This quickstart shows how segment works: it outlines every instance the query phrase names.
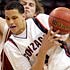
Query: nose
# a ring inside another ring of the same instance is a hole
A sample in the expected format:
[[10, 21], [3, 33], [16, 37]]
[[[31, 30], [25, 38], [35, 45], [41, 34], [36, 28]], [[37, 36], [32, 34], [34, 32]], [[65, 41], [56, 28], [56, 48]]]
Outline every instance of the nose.
[[29, 9], [29, 4], [26, 4], [25, 7], [25, 9]]
[[14, 22], [11, 18], [9, 21], [9, 24], [10, 26], [13, 25], [13, 21]]
[[11, 20], [10, 18], [10, 24], [14, 23], [13, 22], [12, 18]]

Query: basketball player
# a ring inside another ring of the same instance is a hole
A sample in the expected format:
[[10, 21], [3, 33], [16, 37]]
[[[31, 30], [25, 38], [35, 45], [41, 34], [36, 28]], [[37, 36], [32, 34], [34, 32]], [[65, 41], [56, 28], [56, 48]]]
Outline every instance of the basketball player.
[[[44, 62], [45, 62], [46, 53], [50, 47], [51, 48], [51, 46], [54, 46], [55, 44], [57, 45], [60, 45], [59, 41], [58, 44], [55, 43], [54, 41], [59, 40], [59, 38], [56, 38], [53, 40], [53, 38], [55, 36], [55, 34], [57, 34], [58, 33], [58, 31], [51, 35], [50, 35], [51, 30], [48, 33], [47, 36], [50, 37], [49, 40], [46, 41], [51, 43], [49, 44], [49, 48], [48, 48], [48, 46], [45, 47], [45, 45], [42, 44], [42, 46], [41, 47], [42, 39], [43, 39], [45, 33], [47, 33], [48, 30], [47, 29], [49, 29], [49, 26], [48, 26], [48, 15], [45, 15], [45, 14], [40, 14], [37, 17], [35, 17], [35, 19], [29, 19], [27, 21], [25, 21], [25, 13], [24, 13], [24, 8], [23, 8], [23, 5], [21, 5], [19, 2], [16, 2], [15, 1], [8, 4], [5, 9], [5, 16], [8, 26], [13, 34], [10, 37], [7, 42], [5, 43], [5, 45], [4, 45], [4, 51], [7, 57], [8, 57], [8, 59], [10, 62], [14, 70], [29, 70], [32, 69], [32, 70], [44, 70], [43, 66], [44, 67]], [[53, 40], [53, 41], [50, 41], [50, 39]], [[35, 22], [39, 22], [39, 24]], [[45, 18], [47, 18], [45, 19]], [[22, 15], [23, 14], [23, 15]], [[48, 43], [47, 44], [48, 44]]]
[[24, 7], [26, 18], [27, 19], [28, 18], [32, 18], [40, 13], [44, 13], [44, 9], [43, 8], [39, 2], [38, 0], [19, 0], [19, 1]]
[[[33, 17], [40, 13], [44, 13], [44, 11], [40, 4], [37, 0], [19, 0], [19, 1], [23, 6], [24, 4], [25, 14], [26, 12], [25, 16], [26, 14], [26, 19], [29, 18]], [[1, 16], [0, 18], [0, 41], [2, 41], [3, 36], [3, 31], [4, 33], [3, 29], [4, 30], [6, 24], [5, 19], [4, 20]], [[6, 29], [7, 29], [9, 28], [6, 28], [5, 31], [8, 31]]]
[[[37, 0], [19, 0], [19, 1], [23, 6], [24, 4], [25, 14], [26, 12], [25, 16], [26, 14], [26, 19], [29, 18], [33, 17], [40, 13], [44, 13], [44, 11], [40, 4]], [[4, 20], [1, 16], [0, 19], [0, 27], [1, 25], [0, 30], [0, 41], [2, 41], [3, 35], [3, 31], [5, 27], [6, 24], [5, 19]], [[6, 29], [9, 29], [7, 28], [4, 30], [7, 31]], [[4, 24], [5, 24], [5, 25], [4, 26]]]
[[[65, 34], [62, 35], [61, 33], [59, 35], [56, 36], [61, 36], [60, 40], [58, 41], [63, 44], [60, 47], [56, 47], [56, 44], [55, 47], [53, 47], [54, 49], [52, 49], [52, 51], [50, 51], [50, 53], [49, 53], [50, 55], [49, 55], [49, 61], [48, 61], [48, 70], [70, 70], [70, 36], [69, 36], [69, 33]], [[63, 9], [61, 6], [62, 10], [60, 10], [60, 11], [63, 11], [63, 13], [61, 12], [62, 14], [59, 14], [60, 17], [62, 15], [64, 19], [64, 15], [66, 18], [69, 18], [70, 17], [70, 13], [68, 13], [69, 12], [69, 9], [67, 9], [64, 7]], [[49, 39], [46, 37], [44, 38], [44, 41], [43, 41], [44, 43], [41, 43], [46, 45], [46, 39]], [[52, 13], [52, 15], [55, 13], [56, 15], [58, 11], [60, 13], [59, 10], [56, 12], [56, 11], [54, 13]], [[61, 22], [59, 21], [60, 24]], [[56, 17], [58, 17], [57, 15]], [[56, 22], [54, 22], [56, 24]], [[55, 9], [55, 10], [57, 10]], [[65, 22], [65, 21], [64, 21]], [[56, 26], [56, 25], [55, 25]], [[55, 27], [54, 27], [55, 28]]]
[[[58, 41], [60, 42], [56, 41], [60, 39], [58, 38], [54, 38], [55, 36], [58, 32], [58, 31], [51, 35], [51, 30], [49, 31], [47, 35], [44, 36], [44, 32], [45, 30], [44, 31], [40, 29], [42, 24], [43, 26], [43, 27], [47, 29], [48, 27], [49, 30], [48, 25], [48, 16], [47, 16], [43, 14], [40, 14], [35, 18], [40, 22], [42, 23], [39, 23], [39, 26], [35, 23], [34, 22], [32, 19], [28, 19], [26, 22], [27, 22], [27, 27], [26, 29], [25, 21], [25, 20], [24, 21], [24, 26], [21, 22], [22, 25], [21, 27], [19, 24], [19, 23], [12, 18], [10, 17], [15, 16], [16, 16], [15, 13], [17, 13], [18, 19], [19, 20], [20, 18], [19, 17], [23, 18], [22, 17], [20, 13], [19, 15], [20, 11], [19, 13], [17, 9], [5, 9], [5, 14], [8, 25], [13, 33], [9, 39], [6, 43], [4, 47], [5, 47], [4, 50], [13, 68], [13, 69], [18, 70], [30, 70], [28, 69], [37, 70], [43, 70], [43, 68], [45, 60], [46, 53], [50, 56], [48, 57], [50, 57], [48, 63], [48, 70], [52, 70], [50, 69], [56, 70], [56, 69], [60, 70], [69, 69], [70, 62], [69, 64], [68, 62], [70, 61], [69, 57], [69, 53], [66, 50], [64, 46], [65, 44], [66, 47], [66, 44], [62, 43], [62, 47], [61, 45], [61, 47], [57, 47], [55, 46], [60, 46], [61, 44], [60, 44], [62, 41]], [[64, 35], [62, 36], [66, 38], [64, 39], [62, 38], [63, 42], [65, 40], [67, 39], [69, 34]], [[64, 58], [65, 57], [64, 61], [62, 58], [62, 60], [58, 58], [61, 58], [62, 54]], [[61, 60], [62, 61], [60, 66], [59, 60], [60, 61]], [[55, 65], [57, 62], [58, 66], [56, 67]], [[55, 47], [55, 49], [54, 50], [49, 48], [53, 48]], [[23, 20], [24, 18], [25, 19], [25, 13], [24, 15], [23, 13], [24, 17]], [[54, 53], [50, 53], [51, 50]], [[53, 58], [55, 58], [54, 62], [53, 59]], [[48, 49], [51, 49], [49, 51], [48, 50]], [[47, 32], [47, 31], [46, 29], [46, 34]], [[8, 6], [10, 7], [9, 4]], [[23, 21], [22, 18], [21, 20]], [[46, 21], [45, 19], [46, 17]], [[22, 21], [18, 21], [20, 22]], [[15, 23], [17, 22], [17, 24]], [[17, 29], [18, 27], [18, 31]], [[42, 38], [44, 37], [44, 39]], [[47, 51], [49, 52], [48, 53], [47, 52]], [[54, 64], [54, 68], [53, 66]], [[42, 40], [43, 39], [43, 42]]]
[[[48, 65], [47, 70], [70, 70], [70, 39], [69, 34], [64, 35], [62, 36], [61, 34], [61, 39], [58, 41], [63, 44], [62, 45], [57, 47], [56, 46], [56, 45], [50, 49], [47, 53], [48, 55], [49, 53]], [[49, 38], [45, 36], [42, 44], [45, 45], [46, 45], [46, 39], [47, 39]], [[48, 44], [50, 44], [49, 42]]]
[[[31, 17], [33, 17], [40, 13], [44, 13], [44, 11], [42, 7], [41, 6], [38, 1], [34, 0], [19, 0], [20, 3], [24, 5], [26, 15], [25, 13], [26, 17], [26, 19], [27, 19]], [[1, 18], [0, 19], [0, 24], [1, 28], [0, 26], [1, 32], [0, 37], [1, 37], [0, 41], [1, 40], [0, 46], [2, 46], [0, 50], [2, 50], [0, 52], [2, 51], [3, 46], [5, 39], [5, 38], [8, 28], [6, 24], [5, 19]], [[2, 40], [3, 38], [3, 42]], [[8, 31], [8, 33], [9, 33], [9, 32]], [[4, 33], [4, 34], [3, 35], [3, 33]], [[2, 53], [0, 53], [0, 54], [1, 54]]]

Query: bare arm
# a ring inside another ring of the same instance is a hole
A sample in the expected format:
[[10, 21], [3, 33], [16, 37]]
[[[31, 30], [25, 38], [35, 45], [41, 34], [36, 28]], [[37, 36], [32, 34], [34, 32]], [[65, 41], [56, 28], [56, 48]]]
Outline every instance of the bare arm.
[[54, 47], [56, 44], [56, 46], [60, 46], [61, 44], [60, 43], [56, 43], [57, 40], [59, 40], [59, 38], [54, 38], [55, 34], [56, 34], [60, 31], [57, 31], [53, 34], [51, 36], [51, 33], [52, 27], [49, 32], [48, 30], [48, 32], [44, 37], [43, 42], [42, 40], [42, 45], [40, 46], [42, 46], [39, 51], [39, 53], [36, 60], [35, 64], [32, 66], [32, 70], [44, 70], [43, 66], [44, 68], [44, 64], [47, 51], [52, 47]]

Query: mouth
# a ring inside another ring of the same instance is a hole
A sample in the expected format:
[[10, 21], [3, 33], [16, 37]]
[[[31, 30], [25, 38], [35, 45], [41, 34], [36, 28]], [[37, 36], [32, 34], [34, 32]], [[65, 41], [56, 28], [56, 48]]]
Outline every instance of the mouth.
[[15, 26], [9, 26], [9, 28], [12, 28], [10, 29], [17, 27]]

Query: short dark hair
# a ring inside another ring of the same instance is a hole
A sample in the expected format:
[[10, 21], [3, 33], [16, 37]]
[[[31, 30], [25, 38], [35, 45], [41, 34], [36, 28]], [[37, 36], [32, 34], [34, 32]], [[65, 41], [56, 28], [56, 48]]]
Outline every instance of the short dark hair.
[[21, 14], [24, 13], [24, 9], [23, 5], [18, 2], [20, 1], [13, 1], [9, 2], [5, 7], [5, 10], [17, 9]]

